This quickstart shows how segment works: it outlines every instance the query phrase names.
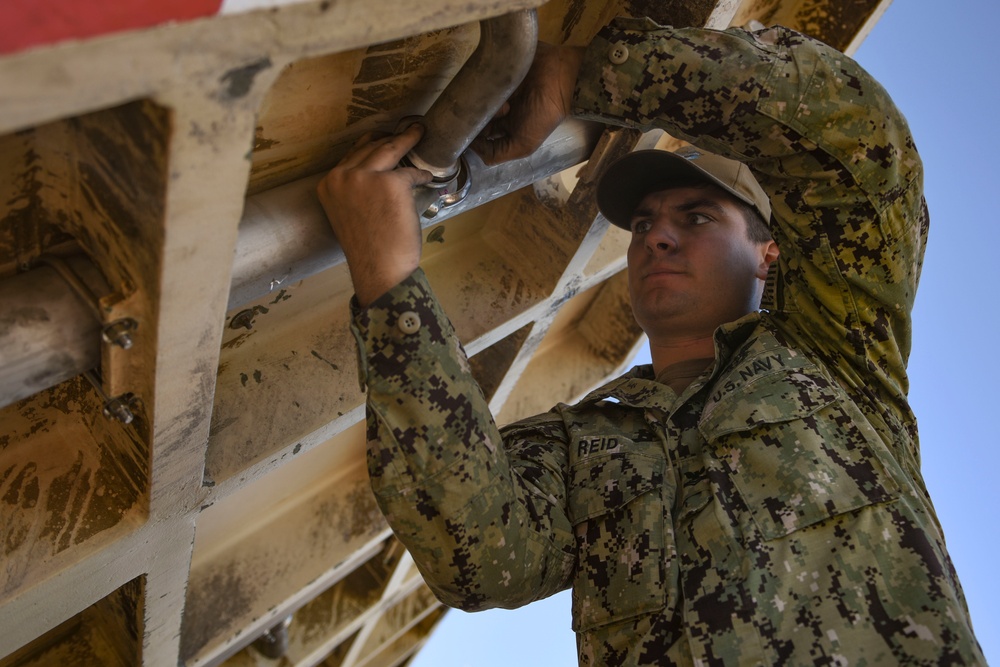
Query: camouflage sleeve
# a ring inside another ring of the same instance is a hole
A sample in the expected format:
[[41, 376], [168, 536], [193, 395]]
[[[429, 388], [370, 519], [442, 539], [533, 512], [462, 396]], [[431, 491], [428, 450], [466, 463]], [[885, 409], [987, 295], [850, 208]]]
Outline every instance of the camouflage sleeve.
[[882, 87], [845, 54], [780, 26], [757, 32], [662, 28], [645, 19], [620, 19], [602, 31], [588, 49], [577, 90], [577, 114], [609, 122], [664, 130], [703, 148], [748, 163], [772, 201], [774, 213], [770, 226], [782, 253], [762, 305], [778, 315], [803, 346], [814, 351], [839, 372], [848, 387], [871, 387], [882, 401], [901, 405], [908, 388], [905, 371], [910, 344], [910, 314], [923, 254], [927, 220], [922, 193], [922, 167], [906, 123]]
[[363, 311], [354, 304], [352, 328], [359, 344], [359, 375], [367, 390], [368, 469], [376, 498], [391, 527], [410, 552], [426, 581], [444, 603], [467, 610], [519, 606], [567, 588], [574, 563], [574, 539], [565, 508], [566, 435], [562, 420], [554, 413], [523, 422], [500, 434], [479, 387], [472, 378], [465, 353], [451, 325], [431, 291], [423, 272], [419, 270]]

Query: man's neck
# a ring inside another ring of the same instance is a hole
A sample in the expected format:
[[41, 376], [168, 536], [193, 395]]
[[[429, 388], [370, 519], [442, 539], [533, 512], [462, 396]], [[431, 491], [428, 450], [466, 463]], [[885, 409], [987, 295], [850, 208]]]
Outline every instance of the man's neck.
[[710, 335], [703, 338], [656, 340], [650, 339], [650, 349], [654, 373], [657, 375], [671, 365], [694, 359], [707, 359], [714, 358], [715, 354], [714, 336]]

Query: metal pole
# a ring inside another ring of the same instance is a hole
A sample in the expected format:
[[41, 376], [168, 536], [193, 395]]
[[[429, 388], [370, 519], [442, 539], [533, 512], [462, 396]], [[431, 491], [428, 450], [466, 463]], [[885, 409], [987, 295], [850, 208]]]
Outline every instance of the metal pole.
[[[101, 327], [87, 305], [52, 268], [41, 266], [0, 282], [0, 408], [99, 366], [101, 345]], [[239, 228], [228, 308], [233, 309], [344, 261], [344, 255], [315, 196], [315, 187], [321, 176], [312, 176], [247, 198]], [[466, 154], [474, 184], [468, 197], [453, 207], [444, 209], [432, 220], [421, 220], [426, 227], [585, 161], [595, 148], [602, 125], [573, 119], [562, 124], [534, 154], [526, 158], [488, 167], [472, 152]]]
[[[315, 194], [316, 185], [323, 176], [312, 176], [248, 197], [240, 224], [228, 308], [232, 309], [268, 294], [284, 285], [300, 280], [344, 261], [344, 256]], [[577, 120], [568, 120], [562, 124], [535, 153], [528, 157], [488, 167], [471, 151], [466, 154], [471, 174], [472, 190], [466, 199], [452, 207], [443, 209], [432, 219], [420, 219], [424, 228], [585, 161], [594, 149], [602, 129], [601, 124]]]
[[0, 406], [6, 406], [73, 377], [99, 364], [101, 353], [101, 325], [91, 312], [92, 306], [79, 297], [57, 272], [49, 266], [42, 266], [0, 282]]

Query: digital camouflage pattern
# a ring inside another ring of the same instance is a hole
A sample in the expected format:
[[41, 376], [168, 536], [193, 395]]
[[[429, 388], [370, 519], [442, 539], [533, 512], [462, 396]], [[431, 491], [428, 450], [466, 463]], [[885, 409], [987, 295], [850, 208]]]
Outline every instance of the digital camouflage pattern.
[[[369, 471], [381, 508], [440, 599], [466, 610], [519, 606], [573, 586], [573, 620], [582, 665], [925, 665], [984, 664], [941, 531], [920, 476], [916, 423], [906, 401], [910, 321], [928, 223], [922, 192], [922, 168], [907, 126], [881, 87], [844, 55], [781, 27], [758, 32], [661, 29], [648, 21], [620, 20], [604, 30], [589, 48], [577, 98], [580, 114], [610, 122], [665, 129], [706, 149], [748, 163], [773, 201], [773, 233], [782, 253], [764, 304], [766, 309], [718, 329], [715, 362], [679, 396], [640, 366], [575, 404], [497, 431], [450, 324], [419, 270], [355, 318], [362, 381], [368, 386]], [[611, 64], [608, 53], [625, 46], [626, 62]]]

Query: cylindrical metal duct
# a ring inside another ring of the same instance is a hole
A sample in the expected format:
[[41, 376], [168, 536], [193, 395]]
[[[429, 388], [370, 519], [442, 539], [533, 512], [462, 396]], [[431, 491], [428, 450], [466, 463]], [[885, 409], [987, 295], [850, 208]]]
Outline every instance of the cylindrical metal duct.
[[98, 365], [101, 354], [101, 326], [92, 313], [93, 305], [85, 303], [52, 267], [43, 266], [0, 281], [0, 376], [0, 408], [64, 381]]
[[480, 22], [480, 38], [477, 48], [428, 111], [423, 120], [425, 131], [424, 137], [408, 155], [411, 163], [432, 173], [436, 180], [449, 180], [457, 171], [459, 158], [522, 81], [532, 64], [538, 40], [538, 23], [536, 9], [526, 9]]

